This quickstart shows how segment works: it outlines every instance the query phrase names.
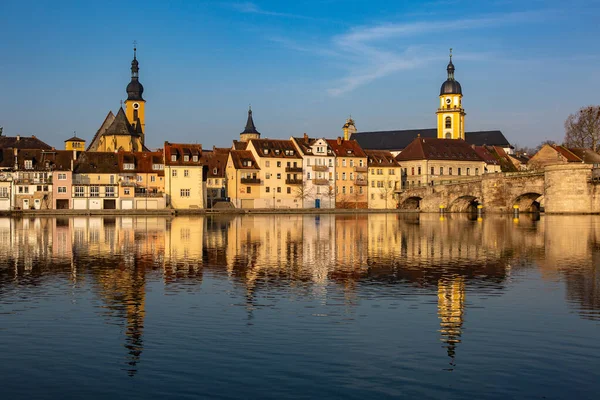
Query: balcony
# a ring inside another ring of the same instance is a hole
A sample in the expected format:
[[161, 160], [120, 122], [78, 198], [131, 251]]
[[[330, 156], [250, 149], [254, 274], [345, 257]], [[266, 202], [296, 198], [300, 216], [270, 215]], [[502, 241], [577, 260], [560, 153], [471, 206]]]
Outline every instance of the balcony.
[[248, 177], [246, 178], [241, 178], [241, 183], [244, 184], [260, 184], [261, 182], [262, 181], [258, 178], [254, 177]]
[[368, 172], [368, 167], [366, 166], [355, 166], [354, 169], [355, 172], [361, 172], [365, 173]]
[[328, 166], [324, 165], [313, 165], [312, 168], [313, 171], [324, 172], [328, 170]]
[[286, 184], [291, 185], [298, 185], [302, 184], [303, 180], [301, 179], [295, 179], [291, 178], [293, 179], [286, 179], [285, 182]]
[[365, 181], [364, 179], [362, 180], [355, 180], [354, 183], [356, 186], [367, 186], [368, 183], [366, 179]]
[[286, 167], [285, 170], [285, 172], [290, 173], [301, 173], [303, 172], [302, 167]]
[[312, 181], [314, 185], [318, 185], [321, 186], [325, 185], [329, 185], [329, 183], [328, 179], [313, 179]]

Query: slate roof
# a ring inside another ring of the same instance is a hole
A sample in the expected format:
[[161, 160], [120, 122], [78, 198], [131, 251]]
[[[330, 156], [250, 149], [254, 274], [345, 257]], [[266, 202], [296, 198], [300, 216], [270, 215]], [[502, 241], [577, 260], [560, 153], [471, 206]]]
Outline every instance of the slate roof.
[[85, 142], [85, 140], [77, 137], [78, 136], [74, 136], [70, 138], [65, 140], [64, 142]]
[[86, 174], [92, 173], [105, 174], [118, 174], [120, 171], [118, 153], [102, 152], [82, 152], [75, 163], [74, 169], [73, 173]]
[[[165, 142], [164, 145], [165, 161], [165, 165], [174, 166], [199, 166], [203, 165], [202, 158], [202, 144], [186, 144]], [[193, 156], [198, 156], [198, 160], [193, 162]], [[172, 155], [176, 155], [176, 161], [172, 161]], [[188, 161], [185, 161], [184, 155], [189, 155]]]
[[329, 146], [330, 146], [336, 157], [367, 157], [367, 156], [363, 149], [356, 140], [346, 140], [339, 138], [337, 139], [328, 139], [326, 140]]
[[[363, 149], [375, 149], [395, 151], [400, 151], [406, 148], [413, 140], [419, 136], [423, 138], [437, 138], [437, 128], [431, 128], [429, 129], [399, 130], [387, 131], [359, 132], [352, 134], [351, 138], [357, 141]], [[465, 139], [468, 144], [479, 146], [487, 145], [492, 146], [509, 147], [510, 145], [508, 141], [504, 136], [500, 130], [493, 131], [477, 131], [465, 133]]]
[[394, 157], [392, 153], [386, 150], [364, 150], [368, 158], [368, 167], [397, 167], [400, 165]]
[[244, 131], [240, 133], [242, 134], [251, 133], [260, 135], [255, 126], [252, 115], [252, 111], [249, 107], [247, 122]]
[[208, 178], [224, 178], [227, 161], [229, 157], [230, 149], [225, 149], [213, 148], [213, 150], [204, 150], [202, 156], [204, 165], [208, 165], [208, 170], [207, 172]]
[[12, 148], [23, 149], [38, 149], [51, 150], [52, 146], [49, 145], [39, 139], [35, 136], [13, 136], [15, 137], [7, 136], [0, 136], [0, 148], [4, 148], [8, 149]]
[[[153, 169], [153, 164], [164, 164], [163, 151], [147, 152], [125, 152], [121, 151], [121, 152], [116, 153], [118, 158], [119, 166], [120, 171], [124, 173], [149, 173], [156, 174], [159, 176], [164, 176], [164, 170], [157, 170]], [[129, 169], [125, 170], [123, 166], [124, 163], [134, 164], [134, 169]]]
[[260, 169], [251, 151], [247, 150], [232, 150], [229, 155], [231, 158], [235, 169], [249, 169], [258, 170]]
[[[57, 150], [23, 149], [17, 152], [18, 169], [26, 171], [65, 171], [71, 169], [71, 162], [73, 155], [73, 151]], [[0, 153], [0, 168], [7, 169], [14, 169], [15, 160], [14, 155], [14, 149], [3, 149]], [[25, 160], [32, 160], [32, 169], [25, 169]]]
[[118, 112], [113, 121], [108, 127], [102, 134], [104, 136], [108, 135], [113, 136], [111, 135], [119, 136], [117, 135], [130, 136], [139, 136], [139, 134], [134, 127], [130, 124], [122, 107], [121, 107]]
[[426, 138], [421, 138], [414, 139], [395, 159], [399, 161], [426, 160], [469, 161], [484, 161], [471, 146], [466, 141], [458, 139], [448, 139]]
[[253, 146], [256, 152], [259, 157], [274, 158], [298, 159], [302, 158], [291, 140], [261, 139], [250, 139], [248, 143], [249, 146]]
[[102, 124], [90, 142], [90, 143], [87, 148], [87, 151], [90, 151], [93, 146], [97, 146], [97, 141], [99, 138], [103, 133], [110, 125], [114, 121], [115, 117], [111, 110], [109, 111]]
[[235, 140], [233, 140], [232, 150], [246, 150], [247, 148], [248, 143]]

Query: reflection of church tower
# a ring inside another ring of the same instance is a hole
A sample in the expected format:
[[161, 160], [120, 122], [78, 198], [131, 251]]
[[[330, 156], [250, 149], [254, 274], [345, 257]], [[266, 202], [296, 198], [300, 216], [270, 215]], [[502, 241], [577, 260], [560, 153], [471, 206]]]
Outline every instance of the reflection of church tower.
[[462, 89], [460, 83], [454, 79], [454, 74], [455, 68], [452, 62], [452, 49], [450, 49], [450, 60], [447, 69], [447, 80], [442, 84], [439, 97], [440, 103], [437, 113], [438, 120], [437, 129], [437, 139], [465, 139], [465, 117], [466, 113], [462, 107]]
[[260, 134], [256, 128], [253, 120], [252, 111], [251, 107], [249, 107], [248, 114], [247, 123], [244, 130], [240, 135], [240, 142], [247, 142], [251, 139], [260, 139]]
[[137, 364], [140, 360], [143, 349], [143, 331], [145, 315], [145, 268], [134, 258], [133, 262], [123, 261], [125, 265], [117, 266], [109, 265], [97, 279], [101, 285], [102, 297], [107, 304], [109, 312], [108, 316], [121, 320], [125, 320], [126, 324], [125, 336], [126, 334], [125, 346], [128, 350], [127, 371], [131, 377], [137, 372]]
[[461, 337], [464, 313], [465, 299], [465, 286], [463, 278], [458, 277], [449, 279], [440, 279], [438, 283], [438, 315], [440, 322], [441, 341], [445, 343], [448, 355], [451, 359], [450, 363], [453, 367], [457, 344], [461, 342], [460, 337]]

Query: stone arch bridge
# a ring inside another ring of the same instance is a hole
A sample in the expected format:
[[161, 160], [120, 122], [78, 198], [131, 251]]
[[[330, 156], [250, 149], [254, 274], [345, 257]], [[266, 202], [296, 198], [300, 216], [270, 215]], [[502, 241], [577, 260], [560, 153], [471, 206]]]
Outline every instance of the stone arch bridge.
[[411, 209], [429, 212], [439, 212], [441, 206], [448, 212], [462, 212], [475, 211], [480, 204], [487, 212], [512, 212], [513, 206], [518, 205], [520, 211], [527, 212], [541, 211], [563, 213], [600, 213], [600, 183], [595, 178], [598, 171], [590, 165], [578, 164], [576, 165], [560, 165], [548, 167], [543, 171], [487, 174], [477, 177], [463, 178], [462, 180], [440, 185], [409, 188], [398, 192], [398, 207], [402, 209]]

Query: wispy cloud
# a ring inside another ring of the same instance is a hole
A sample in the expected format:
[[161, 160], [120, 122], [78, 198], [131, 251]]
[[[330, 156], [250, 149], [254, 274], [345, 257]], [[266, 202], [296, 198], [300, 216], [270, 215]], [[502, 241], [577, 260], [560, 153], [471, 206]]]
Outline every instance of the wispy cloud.
[[[345, 33], [332, 37], [329, 42], [329, 48], [313, 49], [315, 54], [323, 55], [334, 54], [338, 58], [343, 57], [348, 71], [345, 76], [333, 83], [328, 93], [333, 96], [338, 96], [391, 74], [406, 70], [414, 70], [435, 61], [439, 61], [447, 56], [432, 51], [430, 46], [415, 46], [409, 44], [408, 39], [414, 37], [433, 35], [437, 36], [442, 33], [464, 30], [485, 29], [498, 26], [526, 22], [546, 17], [543, 12], [517, 12], [483, 16], [456, 20], [426, 21], [421, 21], [406, 23], [390, 23], [354, 28]], [[466, 54], [461, 51], [461, 59], [483, 60], [492, 56], [488, 51]], [[310, 52], [310, 48], [291, 43], [287, 43], [281, 42]]]
[[225, 5], [241, 13], [250, 14], [254, 14], [270, 16], [301, 19], [313, 20], [314, 18], [306, 16], [295, 14], [266, 10], [260, 7], [256, 4], [252, 2], [238, 2], [234, 3], [228, 3]]

